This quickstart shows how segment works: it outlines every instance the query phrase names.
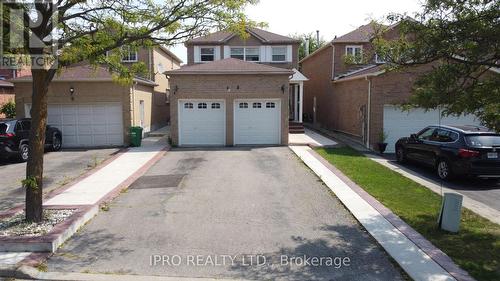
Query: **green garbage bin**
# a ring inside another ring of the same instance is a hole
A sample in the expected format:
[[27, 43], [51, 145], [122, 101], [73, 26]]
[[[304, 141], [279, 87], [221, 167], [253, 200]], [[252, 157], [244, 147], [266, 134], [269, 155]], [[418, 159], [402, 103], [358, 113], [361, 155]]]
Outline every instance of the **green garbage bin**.
[[139, 147], [141, 146], [142, 134], [143, 128], [138, 126], [132, 126], [134, 127], [130, 127], [130, 133], [129, 131], [130, 139], [130, 145], [133, 147]]

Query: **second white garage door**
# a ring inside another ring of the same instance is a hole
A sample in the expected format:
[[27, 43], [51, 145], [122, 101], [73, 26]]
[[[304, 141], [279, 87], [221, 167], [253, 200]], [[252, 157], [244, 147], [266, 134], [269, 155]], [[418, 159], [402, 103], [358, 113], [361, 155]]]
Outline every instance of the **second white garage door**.
[[225, 145], [226, 133], [225, 134], [226, 120], [225, 103], [221, 100], [181, 100], [179, 103], [179, 118], [178, 122], [179, 126], [179, 146], [201, 146], [205, 145], [210, 146], [221, 146]]
[[281, 105], [280, 100], [236, 100], [234, 106], [234, 145], [273, 145], [281, 143]]

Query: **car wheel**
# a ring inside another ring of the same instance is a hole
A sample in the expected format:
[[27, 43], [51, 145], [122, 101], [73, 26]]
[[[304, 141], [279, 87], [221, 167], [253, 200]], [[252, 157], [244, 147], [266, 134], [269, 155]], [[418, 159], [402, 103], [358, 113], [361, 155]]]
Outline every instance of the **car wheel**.
[[396, 149], [396, 158], [397, 162], [402, 163], [406, 162], [406, 157], [405, 152], [403, 147], [399, 146]]
[[28, 160], [29, 156], [29, 148], [28, 144], [21, 144], [20, 148], [19, 149], [19, 158], [22, 162], [26, 162]]
[[444, 159], [439, 159], [436, 166], [438, 176], [443, 180], [449, 180], [453, 178], [453, 174], [452, 173], [451, 168], [448, 161]]
[[54, 134], [52, 139], [52, 143], [51, 150], [54, 151], [59, 151], [61, 149], [62, 145], [61, 137], [55, 134]]

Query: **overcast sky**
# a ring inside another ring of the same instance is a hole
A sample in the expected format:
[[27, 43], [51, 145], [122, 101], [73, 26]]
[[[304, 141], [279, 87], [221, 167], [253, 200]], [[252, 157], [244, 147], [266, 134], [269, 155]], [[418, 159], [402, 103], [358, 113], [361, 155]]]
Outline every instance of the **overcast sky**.
[[[415, 12], [420, 10], [421, 0], [260, 0], [259, 4], [247, 7], [246, 12], [252, 20], [267, 22], [268, 26], [267, 30], [276, 33], [283, 35], [288, 35], [296, 33], [307, 33], [319, 31], [321, 36], [328, 41], [332, 40], [336, 36], [342, 35], [366, 23], [371, 19], [383, 19], [389, 12], [407, 13], [411, 15]], [[186, 51], [183, 45], [178, 45], [171, 50], [186, 63]]]

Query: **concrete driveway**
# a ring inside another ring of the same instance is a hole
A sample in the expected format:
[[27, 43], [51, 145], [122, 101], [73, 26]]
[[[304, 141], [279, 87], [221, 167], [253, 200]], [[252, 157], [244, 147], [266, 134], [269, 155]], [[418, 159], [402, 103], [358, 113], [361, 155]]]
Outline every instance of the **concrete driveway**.
[[[98, 164], [119, 150], [118, 148], [112, 148], [108, 149], [69, 150], [46, 153], [44, 157], [44, 194], [62, 186]], [[25, 191], [22, 187], [21, 182], [25, 177], [26, 169], [26, 163], [8, 162], [0, 162], [0, 177], [1, 181], [0, 188], [0, 211], [2, 211], [24, 202]]]
[[[48, 271], [200, 277], [270, 280], [402, 280], [399, 268], [391, 263], [387, 255], [374, 241], [313, 173], [286, 147], [267, 148], [190, 150], [175, 149], [171, 151], [123, 194], [111, 204], [109, 211], [102, 212], [71, 239], [47, 261]], [[309, 259], [309, 264], [305, 264], [304, 255]]]
[[[402, 165], [412, 171], [436, 182], [442, 182], [443, 186], [447, 188], [452, 189], [472, 199], [482, 203], [500, 212], [500, 180], [483, 179], [473, 178], [458, 178], [448, 182], [440, 180], [434, 169], [427, 168], [414, 163], [406, 163]], [[390, 160], [396, 162], [395, 155], [389, 154], [384, 156]]]

